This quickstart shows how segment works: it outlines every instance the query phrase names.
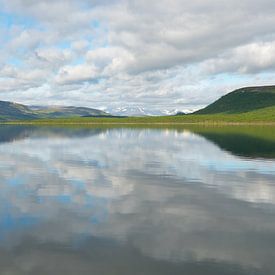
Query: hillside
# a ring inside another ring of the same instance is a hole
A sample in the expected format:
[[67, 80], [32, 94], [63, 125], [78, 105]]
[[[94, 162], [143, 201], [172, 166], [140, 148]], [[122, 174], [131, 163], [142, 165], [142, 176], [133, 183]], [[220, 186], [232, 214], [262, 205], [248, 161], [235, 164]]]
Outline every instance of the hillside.
[[259, 124], [267, 123], [275, 124], [275, 86], [266, 86], [264, 87], [252, 87], [239, 89], [224, 96], [212, 104], [203, 109], [191, 114], [180, 114], [172, 116], [152, 116], [130, 117], [116, 117], [102, 111], [94, 109], [82, 107], [66, 107], [52, 106], [48, 107], [34, 106], [28, 106], [7, 102], [0, 102], [0, 120], [8, 122], [11, 120], [21, 120], [20, 123], [31, 124], [109, 124], [174, 124], [188, 124], [192, 123], [197, 124], [236, 124], [240, 123]]
[[26, 119], [37, 118], [37, 117], [34, 112], [27, 107], [27, 106], [20, 104], [9, 102], [4, 101], [0, 101], [0, 118], [1, 120], [14, 119]]
[[28, 106], [20, 104], [9, 102], [4, 101], [0, 101], [0, 120], [13, 120], [32, 119], [36, 119], [49, 118], [47, 119], [56, 118], [82, 117], [89, 116], [94, 116], [98, 117], [104, 116], [108, 116], [109, 114], [105, 112], [95, 109], [83, 107], [76, 107], [70, 106], [66, 107], [60, 106], [52, 106], [54, 107], [48, 106], [47, 107], [41, 106]]
[[[189, 114], [185, 115], [165, 116], [160, 116], [152, 117], [154, 116], [140, 117], [117, 117], [113, 116], [91, 117], [82, 117], [60, 118], [49, 119], [25, 120], [21, 120], [19, 124], [32, 125], [67, 125], [65, 124], [85, 125], [89, 124], [100, 125], [107, 124], [112, 125], [116, 124], [121, 125], [128, 125], [140, 124], [141, 126], [145, 126], [157, 124], [167, 127], [167, 125], [180, 124], [206, 124], [210, 125], [215, 124], [256, 124], [260, 125], [265, 124], [275, 124], [275, 106], [271, 106], [273, 107], [262, 108], [255, 111], [243, 113], [233, 114], [213, 114], [205, 115]], [[15, 124], [18, 122], [7, 122], [10, 124]]]
[[234, 91], [222, 97], [213, 103], [207, 106], [207, 107], [196, 112], [193, 114], [217, 114], [221, 113], [226, 114], [236, 114], [254, 111], [271, 106], [275, 106], [275, 86], [261, 86], [257, 87], [252, 87], [242, 88]]
[[47, 107], [43, 106], [30, 106], [32, 107], [28, 107], [37, 115], [42, 118], [53, 118], [72, 117], [76, 117], [97, 116], [105, 116], [109, 115], [109, 114], [103, 111], [96, 109], [84, 107], [64, 106], [51, 106]]

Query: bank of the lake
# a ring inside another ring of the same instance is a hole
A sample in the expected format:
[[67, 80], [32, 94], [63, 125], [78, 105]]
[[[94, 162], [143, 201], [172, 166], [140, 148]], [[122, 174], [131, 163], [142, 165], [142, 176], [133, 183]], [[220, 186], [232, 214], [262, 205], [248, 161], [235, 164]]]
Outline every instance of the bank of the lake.
[[165, 116], [130, 117], [82, 117], [60, 118], [47, 119], [29, 120], [25, 120], [3, 121], [0, 123], [7, 124], [27, 124], [41, 125], [45, 124], [49, 125], [54, 124], [58, 125], [65, 124], [145, 124], [149, 125], [154, 124], [234, 124], [244, 124], [267, 125], [275, 125], [275, 107], [273, 106], [249, 112], [242, 113], [236, 114], [222, 114], [224, 113], [216, 114], [191, 114], [187, 115]]

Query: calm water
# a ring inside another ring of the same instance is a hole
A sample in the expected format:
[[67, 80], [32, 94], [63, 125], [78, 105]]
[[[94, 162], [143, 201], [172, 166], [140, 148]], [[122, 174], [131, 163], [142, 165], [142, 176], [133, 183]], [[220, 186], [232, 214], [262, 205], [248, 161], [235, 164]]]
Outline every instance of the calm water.
[[275, 274], [275, 139], [258, 136], [262, 129], [247, 133], [224, 133], [220, 131], [173, 129], [169, 130], [139, 129], [77, 129], [0, 127], [0, 274], [57, 275], [115, 274], [122, 275], [141, 274], [226, 275]]

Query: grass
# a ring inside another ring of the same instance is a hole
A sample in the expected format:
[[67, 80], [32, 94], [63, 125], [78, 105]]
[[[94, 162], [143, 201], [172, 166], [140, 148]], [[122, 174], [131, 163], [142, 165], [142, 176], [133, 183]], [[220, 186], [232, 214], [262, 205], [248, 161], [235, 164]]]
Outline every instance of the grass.
[[114, 118], [110, 117], [106, 118], [102, 117], [82, 117], [60, 118], [49, 119], [27, 120], [3, 121], [2, 124], [46, 125], [78, 124], [138, 124], [143, 124], [147, 125], [154, 124], [275, 124], [275, 106], [270, 107], [259, 109], [254, 111], [237, 114], [226, 114], [222, 113], [218, 114], [197, 114], [183, 115], [173, 116], [139, 117], [132, 117]]

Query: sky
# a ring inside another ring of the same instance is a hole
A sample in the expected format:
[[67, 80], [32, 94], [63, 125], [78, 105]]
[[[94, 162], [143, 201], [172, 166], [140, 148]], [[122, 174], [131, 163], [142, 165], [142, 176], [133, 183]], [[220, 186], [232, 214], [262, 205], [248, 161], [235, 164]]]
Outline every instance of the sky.
[[275, 0], [267, 0], [116, 0], [0, 0], [0, 100], [8, 100], [26, 104], [39, 105], [65, 105], [84, 106], [110, 110], [126, 106], [147, 108], [153, 110], [193, 110], [203, 107], [227, 93], [239, 87], [274, 84], [275, 64]]

